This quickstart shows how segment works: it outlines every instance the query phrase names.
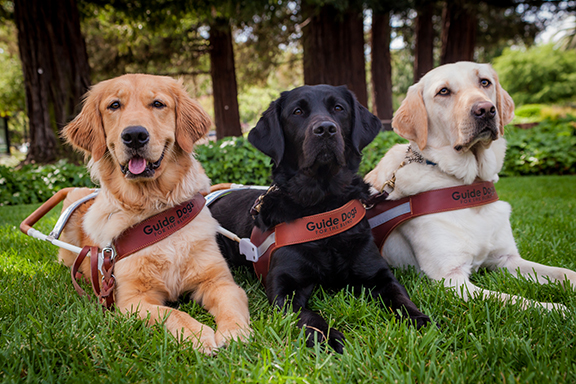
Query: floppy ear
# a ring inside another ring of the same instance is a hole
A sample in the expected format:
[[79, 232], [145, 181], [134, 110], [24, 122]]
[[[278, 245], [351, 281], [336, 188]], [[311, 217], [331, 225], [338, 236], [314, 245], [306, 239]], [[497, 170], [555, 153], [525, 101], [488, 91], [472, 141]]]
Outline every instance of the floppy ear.
[[62, 134], [66, 141], [76, 148], [81, 150], [88, 154], [91, 154], [94, 161], [100, 160], [106, 151], [106, 139], [101, 116], [99, 109], [100, 98], [97, 85], [86, 93], [82, 110], [69, 124], [64, 127]]
[[176, 128], [175, 135], [177, 144], [187, 153], [191, 153], [193, 149], [194, 143], [207, 134], [212, 124], [210, 117], [188, 94], [184, 89], [181, 83], [176, 83], [174, 88], [174, 93], [176, 100], [176, 105], [175, 109], [176, 117]]
[[406, 139], [416, 142], [421, 151], [426, 147], [428, 132], [428, 119], [426, 110], [423, 99], [421, 87], [417, 84], [413, 84], [408, 90], [407, 95], [400, 107], [396, 112], [392, 121], [392, 127], [397, 134]]
[[514, 109], [515, 107], [514, 102], [510, 95], [501, 86], [497, 80], [496, 84], [497, 102], [497, 108], [499, 119], [499, 130], [501, 135], [504, 135], [504, 126], [510, 123], [514, 117]]
[[285, 147], [284, 135], [280, 123], [279, 117], [281, 108], [280, 107], [281, 98], [272, 102], [267, 110], [263, 113], [256, 126], [249, 132], [248, 139], [251, 144], [259, 150], [271, 158], [277, 166], [283, 158]]
[[382, 129], [382, 123], [379, 118], [368, 111], [368, 109], [361, 105], [357, 100], [354, 94], [344, 86], [343, 86], [352, 101], [353, 111], [354, 115], [353, 124], [351, 135], [353, 147], [358, 154], [361, 154], [362, 149], [370, 143]]

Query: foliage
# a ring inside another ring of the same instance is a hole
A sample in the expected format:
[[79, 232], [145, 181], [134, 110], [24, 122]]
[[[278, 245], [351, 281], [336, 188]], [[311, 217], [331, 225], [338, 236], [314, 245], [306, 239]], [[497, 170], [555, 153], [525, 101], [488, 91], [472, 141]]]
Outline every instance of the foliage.
[[[305, 348], [305, 335], [296, 327], [297, 317], [273, 309], [268, 303], [264, 289], [248, 268], [233, 270], [235, 279], [247, 293], [254, 336], [246, 343], [234, 342], [211, 357], [198, 354], [186, 343], [178, 343], [161, 325], [149, 327], [135, 316], [102, 311], [96, 301], [79, 298], [70, 281], [70, 270], [56, 262], [56, 248], [49, 244], [26, 236], [18, 231], [17, 225], [35, 209], [35, 206], [0, 207], [0, 381], [8, 383], [24, 382], [141, 383], [379, 383], [490, 383], [498, 382], [571, 383], [576, 382], [576, 349], [573, 345], [576, 338], [576, 294], [556, 283], [540, 285], [526, 279], [516, 279], [509, 273], [489, 271], [473, 275], [474, 283], [484, 288], [520, 295], [531, 299], [565, 304], [570, 312], [563, 314], [532, 308], [523, 311], [518, 304], [505, 305], [494, 299], [479, 298], [464, 302], [444, 286], [419, 275], [413, 270], [396, 270], [395, 274], [418, 307], [439, 324], [418, 331], [397, 319], [394, 314], [369, 299], [367, 293], [357, 297], [349, 290], [335, 292], [316, 288], [309, 302], [311, 308], [322, 313], [328, 322], [346, 335], [345, 354], [337, 355], [321, 347]], [[574, 195], [576, 176], [508, 178], [500, 180], [496, 186], [500, 197], [512, 205], [511, 222], [519, 252], [530, 261], [576, 269], [576, 229]], [[214, 328], [213, 317], [199, 305], [183, 298], [178, 307], [205, 324]], [[58, 213], [56, 209], [34, 227], [47, 234], [55, 223]]]
[[213, 143], [197, 146], [195, 150], [196, 156], [201, 163], [213, 184], [224, 183], [234, 183], [252, 185], [270, 185], [270, 158], [265, 155], [252, 146], [245, 137], [228, 137]]
[[517, 104], [536, 103], [549, 103], [572, 100], [576, 94], [576, 50], [566, 51], [555, 49], [552, 45], [534, 46], [525, 50], [516, 50], [506, 49], [502, 55], [494, 60], [494, 67], [498, 73], [502, 87], [507, 90]]
[[522, 129], [507, 125], [505, 136], [508, 146], [506, 157], [501, 175], [507, 176], [514, 175], [527, 175], [576, 174], [576, 116], [568, 116], [555, 119], [547, 118], [532, 129]]
[[87, 172], [85, 166], [77, 166], [62, 160], [54, 164], [39, 166], [32, 164], [23, 165], [20, 169], [16, 170], [12, 168], [0, 165], [0, 206], [7, 205], [14, 205], [36, 203], [45, 201], [49, 198], [57, 191], [66, 187], [94, 187]]

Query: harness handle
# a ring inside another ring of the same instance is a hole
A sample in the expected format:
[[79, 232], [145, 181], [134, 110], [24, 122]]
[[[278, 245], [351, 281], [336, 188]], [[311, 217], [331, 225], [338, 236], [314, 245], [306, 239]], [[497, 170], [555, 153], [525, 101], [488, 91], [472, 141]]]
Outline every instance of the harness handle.
[[28, 235], [34, 224], [35, 224], [49, 212], [57, 205], [66, 198], [68, 193], [76, 188], [70, 187], [68, 188], [64, 188], [59, 191], [38, 208], [23, 221], [21, 223], [19, 228], [24, 234]]

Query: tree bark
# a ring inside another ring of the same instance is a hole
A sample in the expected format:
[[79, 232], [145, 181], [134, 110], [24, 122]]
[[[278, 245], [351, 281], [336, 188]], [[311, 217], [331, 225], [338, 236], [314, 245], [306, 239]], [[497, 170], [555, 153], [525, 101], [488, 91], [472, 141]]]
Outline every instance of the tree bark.
[[392, 91], [392, 72], [390, 48], [390, 36], [391, 32], [390, 21], [390, 13], [379, 14], [373, 13], [372, 20], [371, 47], [371, 57], [372, 63], [371, 67], [372, 83], [372, 112], [382, 120], [384, 125], [384, 129], [390, 130], [393, 112]]
[[212, 79], [216, 133], [218, 139], [230, 136], [242, 136], [237, 97], [237, 83], [235, 71], [234, 57], [231, 28], [228, 20], [219, 18], [211, 24], [209, 41], [210, 45], [211, 75]]
[[84, 39], [81, 33], [79, 16], [76, 0], [17, 0], [14, 9], [15, 20], [18, 31], [18, 42], [24, 77], [30, 130], [30, 145], [26, 161], [42, 163], [52, 162], [61, 156], [74, 157], [71, 151], [64, 152], [59, 137], [60, 130], [79, 112], [81, 97], [90, 87], [90, 72]]
[[302, 27], [304, 80], [305, 84], [312, 85], [316, 84], [345, 85], [355, 94], [359, 102], [365, 106], [367, 105], [366, 68], [365, 70], [364, 47], [363, 18], [362, 12], [349, 11], [344, 13], [338, 12], [334, 7], [326, 5], [318, 9], [309, 5], [303, 4], [303, 13], [307, 18]]
[[474, 57], [474, 51], [476, 42], [477, 20], [472, 3], [468, 3], [464, 1], [459, 0], [447, 2], [443, 12], [442, 47], [441, 64], [451, 63], [459, 61], [473, 61]]
[[432, 19], [433, 16], [434, 4], [430, 2], [425, 2], [418, 10], [415, 29], [415, 49], [414, 72], [414, 83], [418, 82], [422, 76], [432, 69], [434, 68], [433, 48], [434, 46], [434, 31]]

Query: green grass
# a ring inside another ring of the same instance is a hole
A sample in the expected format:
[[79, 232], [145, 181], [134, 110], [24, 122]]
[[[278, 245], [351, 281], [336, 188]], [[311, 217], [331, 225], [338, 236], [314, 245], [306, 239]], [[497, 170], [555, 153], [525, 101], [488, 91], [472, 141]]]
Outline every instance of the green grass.
[[[55, 262], [57, 249], [51, 245], [22, 235], [17, 226], [36, 206], [0, 206], [0, 381], [5, 382], [159, 383], [174, 382], [210, 383], [241, 382], [307, 383], [404, 382], [461, 383], [516, 382], [556, 383], [576, 381], [576, 323], [575, 319], [576, 293], [564, 291], [559, 284], [540, 286], [501, 272], [488, 272], [475, 275], [474, 282], [486, 288], [517, 294], [536, 300], [561, 302], [571, 310], [566, 316], [535, 309], [523, 311], [513, 305], [504, 306], [499, 301], [478, 299], [465, 303], [438, 284], [417, 276], [413, 271], [395, 271], [415, 303], [439, 324], [417, 332], [364, 297], [355, 298], [347, 291], [331, 292], [315, 290], [310, 306], [321, 313], [347, 337], [345, 353], [337, 356], [320, 347], [306, 348], [294, 315], [281, 315], [268, 306], [263, 289], [247, 269], [235, 270], [235, 277], [249, 295], [254, 337], [249, 343], [234, 343], [214, 357], [204, 356], [177, 342], [161, 326], [147, 327], [138, 319], [101, 311], [95, 302], [78, 297], [70, 282], [69, 270]], [[527, 259], [576, 270], [576, 176], [549, 177], [504, 178], [496, 185], [500, 197], [513, 205], [512, 224], [521, 254]], [[215, 325], [210, 315], [193, 302], [179, 306], [206, 324]], [[55, 213], [39, 223], [38, 228], [47, 233], [58, 217]]]

